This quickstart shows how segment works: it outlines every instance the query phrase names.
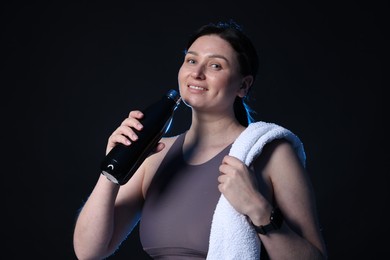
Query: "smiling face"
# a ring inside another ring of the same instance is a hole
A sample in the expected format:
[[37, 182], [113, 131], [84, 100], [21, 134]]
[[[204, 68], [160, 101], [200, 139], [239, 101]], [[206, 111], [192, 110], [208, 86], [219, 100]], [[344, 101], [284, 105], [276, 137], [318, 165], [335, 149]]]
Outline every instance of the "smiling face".
[[187, 105], [199, 111], [206, 111], [214, 113], [224, 113], [233, 111], [233, 103], [237, 95], [241, 97], [246, 94], [245, 88], [241, 88], [244, 78], [240, 73], [239, 65], [237, 55], [229, 43], [218, 36], [213, 34], [199, 37], [190, 47], [185, 56], [184, 61], [178, 73], [178, 78], [180, 93], [183, 100]]

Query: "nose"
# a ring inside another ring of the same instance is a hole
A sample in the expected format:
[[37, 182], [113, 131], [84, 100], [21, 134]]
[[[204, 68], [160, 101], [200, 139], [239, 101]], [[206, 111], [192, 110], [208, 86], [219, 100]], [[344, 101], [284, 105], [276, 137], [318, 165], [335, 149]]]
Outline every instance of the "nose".
[[193, 69], [191, 73], [191, 76], [196, 79], [205, 79], [205, 75], [203, 66], [200, 65], [198, 66], [193, 67]]

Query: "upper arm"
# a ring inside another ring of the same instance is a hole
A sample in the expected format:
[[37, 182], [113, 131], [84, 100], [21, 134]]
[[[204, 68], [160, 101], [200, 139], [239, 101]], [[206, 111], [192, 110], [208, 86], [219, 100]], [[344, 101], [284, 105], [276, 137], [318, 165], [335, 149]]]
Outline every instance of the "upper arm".
[[262, 162], [263, 166], [263, 173], [269, 181], [271, 185], [273, 194], [273, 200], [275, 204], [279, 206], [283, 213], [286, 221], [291, 229], [320, 249], [324, 248], [317, 215], [315, 203], [315, 196], [311, 181], [306, 170], [299, 159], [291, 144], [286, 139], [281, 139], [272, 142], [264, 147]]
[[122, 185], [119, 190], [115, 201], [113, 213], [114, 215], [114, 228], [111, 242], [110, 244], [115, 247], [121, 243], [130, 233], [138, 222], [139, 220], [143, 202], [142, 189], [142, 184], [143, 176], [144, 172], [143, 167], [140, 167], [129, 180], [126, 184]]

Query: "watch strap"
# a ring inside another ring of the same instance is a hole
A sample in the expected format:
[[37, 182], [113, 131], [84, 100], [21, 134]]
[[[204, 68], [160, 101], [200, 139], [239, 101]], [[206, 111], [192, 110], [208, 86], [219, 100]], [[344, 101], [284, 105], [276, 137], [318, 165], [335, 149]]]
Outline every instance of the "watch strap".
[[279, 229], [281, 226], [283, 221], [283, 217], [281, 212], [279, 208], [275, 208], [271, 211], [270, 222], [270, 223], [266, 225], [263, 225], [257, 226], [253, 224], [254, 227], [256, 231], [257, 232], [264, 235], [270, 232], [270, 231]]

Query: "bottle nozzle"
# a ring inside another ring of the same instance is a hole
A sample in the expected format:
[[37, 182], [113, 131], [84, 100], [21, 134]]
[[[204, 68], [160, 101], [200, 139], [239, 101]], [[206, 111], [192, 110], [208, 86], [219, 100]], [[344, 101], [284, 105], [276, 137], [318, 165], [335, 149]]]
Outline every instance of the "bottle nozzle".
[[167, 94], [168, 98], [172, 99], [176, 104], [175, 109], [177, 108], [177, 107], [180, 103], [182, 99], [178, 91], [177, 91], [173, 89], [169, 90]]
[[167, 96], [172, 99], [177, 103], [179, 103], [181, 101], [181, 97], [178, 91], [177, 91], [173, 89], [172, 89], [168, 91]]

